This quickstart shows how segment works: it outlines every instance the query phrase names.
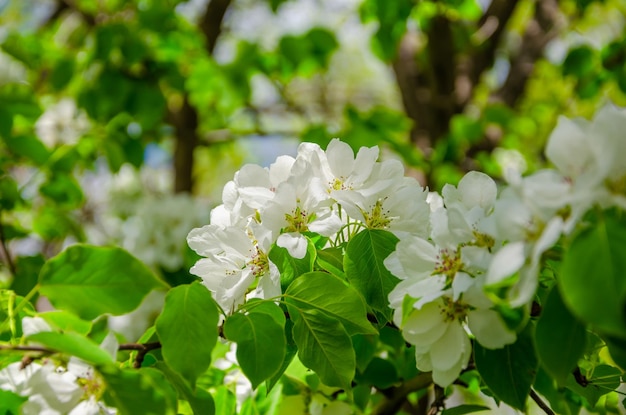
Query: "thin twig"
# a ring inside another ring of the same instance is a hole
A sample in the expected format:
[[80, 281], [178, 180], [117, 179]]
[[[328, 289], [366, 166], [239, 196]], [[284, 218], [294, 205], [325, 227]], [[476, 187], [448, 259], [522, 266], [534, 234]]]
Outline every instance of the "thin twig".
[[[126, 350], [137, 351], [137, 355], [133, 362], [133, 368], [140, 368], [146, 354], [152, 350], [161, 348], [161, 343], [157, 341], [158, 342], [142, 343], [133, 343], [121, 344], [118, 346], [118, 350]], [[26, 351], [37, 352], [44, 354], [49, 354], [62, 353], [58, 351], [46, 347], [30, 345], [0, 345], [0, 350]]]
[[0, 248], [2, 252], [2, 256], [3, 256], [6, 262], [8, 269], [14, 277], [16, 274], [16, 270], [15, 265], [12, 260], [11, 256], [6, 243], [6, 239], [5, 237], [4, 230], [1, 220], [0, 223]]
[[161, 343], [157, 341], [158, 342], [144, 343], [138, 343], [120, 344], [117, 350], [130, 350], [137, 351], [137, 355], [133, 362], [133, 368], [140, 368], [146, 355], [149, 351], [161, 348]]
[[555, 413], [538, 395], [535, 391], [531, 389], [530, 394], [530, 396], [541, 409], [548, 415], [555, 415]]
[[395, 414], [403, 405], [408, 395], [413, 392], [427, 387], [432, 384], [432, 377], [431, 372], [419, 373], [415, 378], [407, 380], [398, 387], [394, 387], [381, 391], [387, 398], [384, 400], [373, 410], [372, 415], [382, 415]]
[[0, 345], [0, 350], [24, 351], [37, 352], [47, 354], [53, 354], [58, 352], [55, 350], [40, 346], [13, 345]]
[[431, 405], [427, 415], [435, 415], [439, 413], [445, 409], [445, 389], [440, 386], [435, 384], [434, 386], [435, 398]]

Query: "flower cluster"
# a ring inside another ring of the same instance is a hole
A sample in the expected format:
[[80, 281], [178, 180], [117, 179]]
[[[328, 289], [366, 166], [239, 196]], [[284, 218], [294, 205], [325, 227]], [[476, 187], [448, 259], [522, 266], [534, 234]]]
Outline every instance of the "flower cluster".
[[607, 106], [592, 121], [560, 119], [548, 142], [546, 155], [557, 168], [542, 170], [523, 178], [513, 172], [504, 172], [508, 183], [499, 193], [494, 181], [482, 173], [469, 172], [456, 187], [445, 185], [440, 201], [431, 204], [431, 233], [427, 239], [411, 235], [400, 240], [395, 251], [386, 259], [385, 264], [392, 273], [402, 280], [389, 295], [390, 306], [394, 309], [394, 322], [402, 329], [405, 339], [416, 347], [417, 367], [423, 371], [432, 371], [435, 383], [445, 386], [453, 382], [469, 361], [471, 349], [468, 333], [486, 348], [499, 348], [516, 341], [516, 332], [506, 325], [497, 310], [498, 306], [513, 308], [529, 308], [535, 296], [542, 255], [554, 245], [562, 235], [570, 233], [586, 212], [595, 205], [605, 208], [612, 206], [626, 207], [626, 163], [620, 155], [625, 154], [626, 142], [622, 133], [626, 127], [626, 113]]
[[400, 235], [413, 234], [427, 237], [429, 208], [426, 202], [427, 192], [414, 180], [404, 177], [404, 169], [399, 161], [393, 160], [378, 162], [378, 148], [363, 148], [355, 155], [349, 145], [336, 139], [331, 141], [326, 151], [314, 144], [304, 143], [300, 146], [296, 157], [281, 156], [268, 168], [252, 165], [245, 165], [223, 189], [223, 204], [211, 211], [211, 224], [191, 231], [187, 239], [190, 247], [203, 257], [190, 271], [194, 274], [200, 276], [225, 312], [232, 312], [249, 295], [264, 298], [271, 298], [281, 294], [278, 269], [268, 257], [269, 250], [274, 244], [287, 250], [293, 258], [304, 258], [307, 250], [307, 234], [314, 233], [329, 238], [330, 244], [345, 240], [356, 230], [363, 228], [384, 229]]
[[451, 384], [469, 363], [473, 340], [488, 348], [500, 348], [517, 341], [516, 325], [503, 319], [501, 309], [516, 309], [528, 312], [536, 293], [542, 256], [565, 234], [570, 233], [588, 210], [594, 206], [626, 208], [626, 161], [620, 156], [626, 153], [626, 141], [621, 133], [626, 129], [626, 113], [608, 106], [592, 121], [572, 121], [562, 118], [550, 138], [545, 154], [557, 168], [542, 170], [528, 177], [505, 171], [506, 185], [501, 189], [485, 174], [470, 171], [456, 186], [446, 185], [441, 194], [429, 193], [414, 180], [406, 177], [401, 163], [393, 160], [378, 162], [378, 148], [361, 148], [356, 155], [347, 144], [334, 139], [325, 151], [315, 144], [302, 143], [295, 158], [283, 156], [268, 168], [252, 165], [244, 166], [224, 188], [223, 203], [211, 212], [211, 224], [191, 231], [187, 239], [189, 246], [202, 257], [190, 271], [202, 279], [226, 313], [233, 313], [248, 297], [273, 298], [282, 294], [278, 269], [267, 256], [274, 245], [286, 249], [293, 258], [302, 258], [307, 254], [308, 236], [314, 234], [326, 237], [329, 245], [340, 245], [363, 229], [381, 229], [391, 232], [399, 239], [395, 250], [383, 263], [400, 281], [388, 295], [394, 323], [402, 330], [404, 338], [415, 347], [417, 367], [422, 371], [432, 371], [434, 382], [444, 387]]
[[[71, 357], [65, 366], [51, 359], [45, 359], [42, 364], [22, 361], [11, 363], [0, 371], [0, 389], [10, 391], [29, 399], [20, 407], [22, 415], [37, 415], [41, 414], [56, 415], [66, 414], [73, 415], [113, 415], [117, 413], [116, 409], [108, 407], [101, 402], [100, 398], [105, 386], [103, 382], [92, 366], [75, 357]], [[37, 332], [53, 330], [42, 318], [37, 318], [24, 317], [23, 322], [25, 334], [33, 334]], [[102, 341], [101, 348], [114, 357], [117, 352], [118, 344], [114, 335], [111, 333]]]

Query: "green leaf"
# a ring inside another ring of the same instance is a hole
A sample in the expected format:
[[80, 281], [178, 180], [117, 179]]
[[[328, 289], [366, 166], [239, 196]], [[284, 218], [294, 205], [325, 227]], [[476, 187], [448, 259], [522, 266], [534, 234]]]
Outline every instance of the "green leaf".
[[287, 288], [296, 278], [305, 273], [313, 271], [313, 266], [316, 256], [316, 251], [313, 243], [309, 240], [307, 240], [307, 252], [303, 259], [298, 259], [294, 258], [288, 253], [287, 249], [274, 245], [271, 249], [268, 256], [271, 261], [276, 265], [280, 273], [282, 291], [284, 292]]
[[16, 155], [24, 157], [31, 160], [38, 165], [44, 165], [49, 156], [49, 152], [45, 145], [34, 136], [28, 135], [21, 135], [12, 137], [8, 136], [4, 138], [4, 141], [10, 151]]
[[292, 305], [287, 305], [294, 320], [293, 335], [297, 347], [300, 360], [305, 366], [316, 372], [322, 382], [328, 386], [337, 386], [349, 390], [355, 373], [356, 359], [350, 338], [340, 322], [317, 310], [299, 310]]
[[41, 332], [28, 336], [26, 340], [38, 343], [55, 350], [69, 355], [77, 357], [89, 363], [96, 365], [105, 365], [114, 363], [113, 358], [104, 350], [91, 340], [77, 333], [71, 332], [62, 333], [56, 332]]
[[554, 288], [550, 293], [543, 308], [540, 319], [537, 323], [535, 333], [535, 340], [536, 350], [544, 368], [555, 378], [560, 386], [564, 385], [568, 376], [576, 366], [578, 359], [584, 354], [586, 342], [586, 327], [574, 317], [564, 305], [558, 289]]
[[211, 352], [217, 340], [218, 335], [217, 328], [219, 317], [217, 307], [208, 289], [198, 281], [188, 285], [180, 285], [170, 290], [165, 299], [165, 303], [162, 313], [157, 319], [155, 325], [158, 336], [162, 346], [161, 350], [164, 360], [170, 368], [179, 373], [193, 386], [198, 376], [207, 370], [211, 361]]
[[153, 415], [175, 415], [177, 402], [175, 391], [162, 373], [152, 368], [142, 368], [129, 370], [106, 369], [101, 372], [106, 384], [106, 388], [103, 396], [106, 403], [118, 409], [120, 415], [134, 415], [138, 414]]
[[358, 334], [351, 337], [356, 356], [356, 364], [359, 371], [364, 372], [367, 367], [376, 354], [379, 336], [377, 335], [368, 335]]
[[234, 394], [225, 386], [220, 386], [222, 387], [217, 388], [217, 392], [214, 393], [214, 398], [216, 410], [216, 413], [220, 415], [236, 415], [236, 410], [237, 400]]
[[[248, 300], [246, 309], [253, 313], [260, 313], [265, 314], [271, 317], [276, 323], [282, 327], [284, 327], [286, 322], [286, 318], [283, 309], [271, 301], [258, 299], [257, 298]], [[253, 308], [250, 306], [254, 304]]]
[[44, 319], [51, 326], [65, 332], [67, 331], [74, 332], [80, 335], [87, 335], [90, 331], [92, 327], [92, 323], [81, 319], [69, 312], [61, 310], [39, 313], [38, 316]]
[[[577, 235], [565, 252], [560, 272], [560, 291], [564, 302], [572, 313], [585, 322], [589, 323], [601, 331], [617, 337], [626, 338], [626, 280], [624, 273], [626, 266], [626, 217], [612, 211], [605, 211], [597, 223]], [[588, 288], [591, 280], [593, 284], [593, 289]]]
[[320, 310], [330, 317], [338, 320], [351, 335], [359, 333], [368, 334], [375, 334], [376, 330], [367, 319], [366, 306], [362, 298], [356, 290], [334, 275], [323, 272], [311, 272], [302, 275], [292, 283], [285, 293], [285, 300], [287, 304], [291, 304], [302, 310]]
[[374, 357], [365, 370], [360, 376], [356, 376], [359, 383], [364, 382], [375, 387], [380, 390], [386, 389], [398, 382], [399, 378], [397, 371], [394, 365], [388, 360], [383, 359], [379, 357]]
[[0, 137], [6, 138], [10, 136], [13, 126], [13, 114], [5, 108], [0, 107]]
[[343, 247], [332, 247], [317, 251], [317, 263], [322, 269], [340, 277], [345, 278], [345, 273], [343, 269], [343, 255], [344, 257]]
[[588, 378], [588, 384], [584, 387], [577, 383], [573, 375], [569, 375], [566, 387], [584, 397], [592, 407], [596, 405], [600, 397], [618, 388], [621, 382], [622, 371], [614, 367], [606, 365], [599, 365], [593, 370], [593, 375]]
[[110, 247], [98, 247], [86, 245], [73, 245], [45, 263], [41, 271], [39, 281], [41, 287], [40, 292], [47, 297], [55, 308], [71, 311], [84, 320], [91, 320], [105, 313], [116, 315], [127, 313], [136, 308], [151, 290], [165, 287], [165, 284], [157, 279], [150, 269], [123, 249]]
[[532, 335], [532, 329], [530, 325], [519, 335], [516, 342], [501, 349], [488, 349], [481, 346], [478, 342], [474, 342], [474, 358], [477, 369], [485, 383], [497, 398], [517, 409], [524, 411], [525, 405], [538, 368], [538, 360], [535, 354]]
[[[39, 273], [45, 261], [43, 255], [39, 254], [40, 255], [25, 257], [18, 257], [16, 261], [16, 274], [11, 284], [10, 288], [16, 292], [19, 295], [25, 296], [34, 288], [37, 283]], [[37, 300], [33, 297], [33, 301]]]
[[619, 338], [607, 336], [603, 336], [603, 339], [607, 346], [612, 359], [615, 363], [623, 369], [626, 369], [626, 339]]
[[462, 415], [476, 412], [489, 410], [491, 408], [481, 405], [474, 405], [468, 404], [466, 405], [462, 405], [447, 409], [442, 411], [441, 415]]
[[[12, 291], [4, 289], [0, 289], [0, 327], [0, 341], [7, 341], [22, 336], [22, 319], [27, 316], [31, 316], [35, 314], [35, 310], [31, 302], [27, 302], [24, 306], [20, 306], [25, 299], [25, 298], [17, 295]], [[15, 334], [10, 329], [10, 324], [8, 324], [11, 319], [15, 325]], [[16, 307], [21, 307], [21, 309], [16, 315], [15, 310]]]
[[159, 361], [155, 365], [167, 378], [172, 386], [177, 390], [179, 399], [187, 401], [192, 409], [195, 415], [211, 415], [215, 414], [215, 404], [210, 393], [201, 388], [196, 388], [195, 391], [191, 389], [189, 385], [181, 375], [170, 368], [163, 362]]
[[247, 314], [239, 313], [231, 315], [224, 324], [224, 333], [226, 338], [237, 343], [237, 360], [243, 372], [252, 384], [253, 389], [267, 379], [271, 378], [281, 367], [286, 353], [286, 342], [283, 327], [269, 314], [255, 312], [253, 310]]
[[40, 193], [50, 199], [58, 205], [74, 208], [80, 206], [84, 199], [82, 190], [75, 178], [70, 175], [62, 174], [55, 174], [39, 187]]
[[389, 272], [384, 265], [385, 258], [394, 251], [398, 240], [396, 236], [389, 232], [381, 230], [367, 230], [362, 231], [349, 241], [344, 259], [344, 269], [350, 282], [363, 296], [367, 304], [379, 313], [380, 317], [390, 321], [392, 311], [388, 305], [388, 295], [400, 280]]
[[7, 415], [18, 414], [20, 413], [19, 408], [24, 402], [28, 400], [28, 397], [24, 397], [17, 394], [11, 391], [0, 389], [0, 414]]
[[578, 78], [581, 78], [593, 73], [597, 54], [593, 49], [586, 45], [582, 45], [570, 50], [563, 63], [563, 76], [572, 75]]

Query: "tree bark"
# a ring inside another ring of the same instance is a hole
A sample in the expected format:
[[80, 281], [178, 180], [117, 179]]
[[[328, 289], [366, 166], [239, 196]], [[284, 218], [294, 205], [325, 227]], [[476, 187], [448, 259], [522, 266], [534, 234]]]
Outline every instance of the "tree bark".
[[[185, 92], [182, 105], [178, 109], [169, 112], [168, 117], [175, 130], [176, 140], [174, 155], [174, 169], [175, 173], [174, 184], [174, 191], [178, 193], [185, 192], [192, 193], [194, 184], [193, 175], [194, 152], [199, 143], [199, 134], [197, 130], [199, 125], [198, 113], [189, 100], [189, 94]], [[198, 26], [206, 39], [205, 49], [208, 54], [212, 55], [221, 32], [223, 19], [232, 0], [210, 0], [204, 13], [199, 20]]]

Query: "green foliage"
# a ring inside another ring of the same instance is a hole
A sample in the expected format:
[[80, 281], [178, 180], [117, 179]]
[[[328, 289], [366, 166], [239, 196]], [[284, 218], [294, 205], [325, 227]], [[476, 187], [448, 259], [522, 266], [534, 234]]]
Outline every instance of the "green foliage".
[[127, 313], [136, 308], [144, 297], [153, 289], [164, 288], [164, 284], [141, 262], [120, 248], [108, 248], [83, 245], [76, 245], [70, 247], [55, 257], [46, 262], [41, 271], [39, 279], [40, 292], [47, 297], [56, 308], [73, 312], [83, 319], [90, 320], [105, 313], [116, 315]]
[[488, 410], [490, 408], [480, 405], [461, 405], [455, 407], [446, 409], [442, 411], [442, 415], [461, 415]]
[[7, 415], [18, 414], [20, 406], [29, 398], [23, 397], [11, 391], [5, 390], [0, 390], [0, 413]]
[[97, 344], [85, 337], [77, 333], [69, 332], [40, 332], [28, 336], [27, 339], [33, 342], [39, 343], [50, 348], [69, 355], [75, 356], [87, 362], [97, 365], [110, 365], [114, 363], [113, 358], [104, 350], [100, 348]]
[[558, 289], [554, 288], [549, 295], [542, 311], [541, 317], [537, 323], [535, 333], [535, 342], [537, 353], [543, 367], [558, 381], [559, 385], [564, 385], [567, 378], [576, 366], [579, 358], [583, 355], [586, 345], [586, 333], [585, 326], [574, 317], [564, 305]]
[[251, 382], [254, 389], [261, 383], [276, 374], [281, 367], [286, 353], [286, 342], [284, 334], [284, 326], [285, 320], [283, 315], [282, 321], [277, 321], [271, 313], [258, 312], [258, 307], [245, 314], [239, 313], [233, 315], [227, 319], [224, 325], [224, 333], [226, 338], [237, 343], [237, 360], [246, 376]]
[[181, 285], [171, 289], [167, 294], [163, 310], [156, 322], [156, 331], [161, 342], [163, 359], [168, 366], [183, 377], [193, 387], [198, 377], [207, 370], [211, 361], [211, 352], [217, 340], [218, 335], [217, 331], [218, 311], [210, 292], [199, 282], [186, 285]]
[[143, 368], [138, 370], [128, 370], [108, 369], [101, 372], [107, 386], [104, 396], [105, 402], [117, 408], [120, 414], [127, 415], [140, 413], [154, 415], [171, 415], [176, 414], [176, 392], [166, 380], [164, 375], [158, 370], [151, 368]]
[[287, 304], [292, 308], [300, 310], [317, 310], [325, 314], [329, 317], [340, 322], [350, 334], [372, 334], [376, 332], [366, 317], [366, 304], [356, 290], [334, 275], [322, 272], [311, 272], [301, 276], [293, 283], [289, 287], [285, 293]]
[[283, 291], [287, 289], [294, 280], [303, 274], [313, 271], [313, 267], [316, 256], [316, 249], [312, 242], [308, 239], [307, 246], [307, 251], [305, 255], [302, 259], [298, 259], [294, 258], [288, 253], [287, 249], [274, 245], [271, 249], [268, 256], [271, 261], [276, 265], [281, 275], [281, 287]]
[[525, 331], [519, 334], [517, 340], [514, 344], [505, 346], [500, 349], [493, 350], [485, 348], [478, 343], [474, 342], [474, 358], [476, 366], [484, 382], [497, 398], [517, 409], [524, 411], [529, 393], [537, 372], [538, 360], [534, 350], [533, 341], [533, 326], [528, 326]]
[[[221, 414], [380, 413], [390, 401], [401, 400], [420, 412], [432, 381], [415, 386], [414, 379], [431, 375], [417, 372], [416, 351], [394, 322], [388, 296], [400, 281], [383, 266], [399, 240], [394, 233], [364, 229], [344, 243], [309, 233], [305, 258], [295, 260], [286, 249], [273, 245], [267, 256], [280, 273], [280, 285], [268, 300], [251, 299], [267, 287], [257, 277], [238, 302], [221, 317], [212, 292], [187, 271], [200, 256], [189, 256], [177, 270], [148, 265], [120, 248], [91, 246], [78, 243], [121, 244], [109, 238], [119, 224], [122, 234], [133, 234], [128, 217], [142, 220], [131, 199], [153, 187], [143, 183], [100, 205], [101, 182], [86, 189], [84, 179], [107, 169], [122, 179], [130, 167], [152, 176], [154, 164], [173, 163], [174, 190], [200, 196], [214, 195], [233, 165], [247, 160], [238, 139], [249, 136], [295, 137], [325, 146], [337, 135], [356, 151], [363, 146], [381, 146], [381, 159], [399, 157], [430, 190], [458, 181], [467, 170], [482, 170], [496, 178], [512, 167], [531, 172], [546, 166], [543, 145], [559, 115], [589, 116], [604, 101], [626, 104], [626, 32], [595, 30], [621, 26], [626, 9], [620, 0], [572, 0], [560, 3], [553, 16], [531, 1], [483, 3], [476, 0], [417, 1], [364, 0], [345, 15], [294, 30], [242, 35], [237, 18], [259, 6], [281, 18], [298, 1], [270, 0], [263, 2], [213, 1], [199, 13], [184, 1], [75, 0], [44, 10], [37, 3], [3, 2], [0, 11], [6, 19], [0, 50], [0, 372], [12, 364], [65, 367], [72, 357], [94, 366], [94, 379], [77, 378], [82, 392], [118, 409], [119, 414]], [[474, 397], [482, 386], [487, 395], [523, 411], [532, 387], [560, 414], [577, 415], [583, 407], [595, 413], [619, 413], [617, 388], [623, 383], [626, 366], [626, 222], [623, 212], [615, 210], [592, 214], [565, 240], [533, 261], [544, 273], [535, 300], [544, 306], [540, 317], [519, 334], [517, 342], [492, 351], [473, 341], [475, 365], [461, 375], [467, 403], [443, 410], [442, 415], [458, 415], [486, 410]], [[113, 358], [97, 344], [115, 329], [122, 314], [130, 327], [143, 318], [136, 343], [122, 345]], [[0, 414], [19, 413], [26, 398], [5, 389], [7, 372], [0, 373]], [[513, 330], [528, 322], [528, 307], [510, 308], [504, 305], [493, 307]], [[169, 237], [169, 226], [156, 219], [153, 239], [184, 243], [184, 236]], [[372, 56], [346, 42], [354, 34], [371, 37]], [[142, 302], [152, 290], [167, 290], [164, 306]], [[622, 198], [624, 178], [616, 177], [610, 192]], [[256, 391], [242, 399], [243, 375]], [[55, 311], [40, 311], [40, 296], [49, 299]], [[228, 272], [220, 289], [237, 291]], [[546, 45], [564, 50], [564, 60], [556, 59]], [[150, 155], [155, 146], [167, 153], [155, 162]], [[532, 217], [533, 231], [541, 233], [543, 219]], [[117, 210], [120, 217], [100, 217], [102, 210]], [[237, 363], [226, 352], [236, 343]], [[541, 243], [529, 236], [528, 251]], [[472, 294], [460, 293], [460, 303]], [[578, 184], [573, 176], [563, 182]]]
[[317, 373], [323, 383], [329, 386], [337, 386], [348, 390], [354, 376], [356, 365], [356, 359], [350, 338], [343, 325], [337, 320], [320, 311], [313, 309], [300, 309], [290, 305], [289, 310], [294, 322], [293, 332], [294, 340], [298, 348], [298, 357], [303, 364]]
[[[564, 256], [561, 271], [561, 291], [564, 302], [574, 315], [602, 332], [622, 338], [626, 335], [626, 281], [623, 277], [623, 271], [626, 267], [626, 257], [622, 254], [626, 248], [626, 221], [622, 214], [611, 211], [605, 211], [594, 221], [594, 225], [576, 235]], [[593, 290], [587, 289], [589, 281], [593, 281]]]
[[395, 286], [399, 280], [388, 271], [383, 262], [388, 255], [395, 250], [395, 245], [398, 240], [394, 235], [388, 232], [379, 230], [364, 230], [351, 239], [346, 249], [344, 260], [344, 267], [348, 280], [364, 297], [366, 304], [375, 311], [380, 323], [387, 321], [391, 318], [391, 310], [388, 306], [387, 296]]

